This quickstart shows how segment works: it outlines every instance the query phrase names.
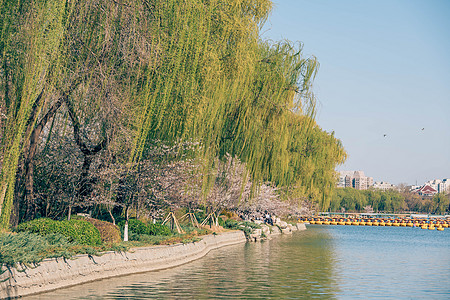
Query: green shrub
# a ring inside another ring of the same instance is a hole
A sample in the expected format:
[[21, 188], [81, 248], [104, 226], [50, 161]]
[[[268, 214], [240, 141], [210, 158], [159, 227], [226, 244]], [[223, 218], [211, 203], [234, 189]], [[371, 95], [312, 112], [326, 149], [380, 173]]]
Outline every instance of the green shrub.
[[262, 227], [258, 224], [247, 221], [245, 221], [239, 222], [233, 219], [227, 219], [224, 223], [224, 228], [235, 229], [244, 231], [245, 235], [248, 237], [254, 229], [257, 229]]
[[137, 240], [145, 244], [149, 244], [158, 245], [162, 243], [163, 241], [167, 239], [167, 237], [161, 236], [150, 235], [142, 234], [137, 237]]
[[19, 232], [21, 233], [14, 234], [8, 233], [0, 234], [0, 265], [14, 266], [18, 263], [26, 264], [37, 263], [48, 257], [70, 257], [71, 255], [66, 249], [74, 244], [70, 243], [67, 238], [59, 234], [51, 234], [43, 236], [27, 232]]
[[115, 225], [109, 222], [91, 218], [87, 218], [86, 221], [87, 221], [96, 227], [100, 234], [102, 242], [111, 243], [117, 243], [121, 241], [120, 232], [119, 228]]
[[260, 229], [261, 227], [261, 225], [248, 221], [243, 221], [245, 222], [241, 222], [240, 225], [244, 225], [245, 227], [249, 227], [253, 229]]
[[202, 210], [196, 211], [195, 210], [194, 215], [199, 222], [200, 222], [206, 218], [207, 217], [206, 210], [204, 209]]
[[238, 221], [237, 221], [233, 219], [229, 219], [225, 220], [223, 227], [225, 228], [234, 229], [238, 229], [239, 225]]
[[172, 231], [167, 226], [159, 224], [149, 224], [148, 227], [148, 233], [146, 234], [153, 235], [160, 235], [167, 236], [172, 234]]
[[41, 235], [54, 234], [58, 233], [66, 237], [71, 242], [76, 242], [83, 245], [89, 245], [93, 246], [101, 244], [101, 238], [99, 230], [93, 225], [86, 220], [76, 219], [68, 221], [55, 221], [45, 218], [37, 219], [20, 224], [17, 228], [17, 232], [27, 232], [36, 233]]
[[[128, 221], [129, 239], [132, 240], [139, 240], [138, 235], [144, 235], [163, 236], [167, 236], [172, 234], [172, 232], [167, 226], [159, 224], [147, 224], [139, 220], [135, 219], [131, 219]], [[119, 224], [120, 229], [123, 231], [125, 223], [124, 219]]]
[[69, 221], [60, 221], [64, 225], [63, 227], [67, 233], [67, 235], [62, 232], [62, 234], [66, 236], [71, 240], [78, 242], [79, 244], [90, 245], [101, 245], [101, 238], [99, 230], [93, 225], [85, 220], [71, 220]]
[[59, 231], [61, 227], [59, 222], [52, 220], [48, 218], [39, 218], [41, 219], [37, 219], [19, 224], [16, 231], [21, 232], [26, 231], [28, 232], [37, 233], [41, 235], [44, 235], [57, 232]]
[[225, 221], [223, 217], [225, 216], [219, 216], [218, 218], [218, 222], [219, 226], [225, 227]]
[[[128, 227], [129, 235], [134, 234], [138, 234], [136, 235], [143, 234], [147, 234], [148, 229], [145, 223], [139, 220], [135, 219], [130, 219], [128, 222]], [[124, 227], [126, 222], [125, 220], [121, 220], [118, 224], [122, 232], [124, 229]]]
[[48, 242], [42, 237], [38, 235], [34, 235], [26, 233], [20, 233], [16, 235], [10, 234], [2, 234], [0, 237], [0, 245], [1, 263], [6, 265], [13, 266], [18, 262], [29, 263], [38, 262], [39, 260], [35, 255], [36, 251], [38, 253], [43, 251], [48, 245]]
[[201, 240], [199, 237], [190, 237], [192, 238], [187, 238], [182, 240], [181, 242], [184, 244], [193, 243], [195, 243]]

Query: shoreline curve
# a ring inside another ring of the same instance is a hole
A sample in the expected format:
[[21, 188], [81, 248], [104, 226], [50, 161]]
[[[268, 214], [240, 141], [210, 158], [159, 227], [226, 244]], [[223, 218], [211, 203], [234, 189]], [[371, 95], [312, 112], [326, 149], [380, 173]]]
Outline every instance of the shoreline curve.
[[126, 252], [105, 252], [102, 256], [78, 255], [68, 261], [61, 258], [44, 259], [36, 268], [27, 268], [23, 272], [13, 268], [0, 275], [0, 299], [5, 299], [42, 293], [62, 288], [113, 277], [160, 270], [175, 267], [199, 259], [212, 250], [231, 245], [246, 242], [246, 237], [242, 231], [233, 231], [212, 235], [203, 236], [202, 240], [194, 243], [134, 248]]

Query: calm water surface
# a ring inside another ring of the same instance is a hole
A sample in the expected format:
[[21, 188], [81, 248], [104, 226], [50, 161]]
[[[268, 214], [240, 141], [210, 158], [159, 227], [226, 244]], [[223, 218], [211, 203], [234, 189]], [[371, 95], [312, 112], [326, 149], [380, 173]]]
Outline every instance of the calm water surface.
[[104, 280], [26, 298], [31, 299], [207, 299], [215, 298], [228, 299], [309, 299], [313, 298], [330, 299], [450, 299], [450, 228], [442, 232], [411, 228], [340, 226], [328, 226], [310, 225], [307, 231], [297, 232], [292, 235], [275, 237], [271, 240], [260, 243], [248, 243], [224, 248], [210, 252], [206, 257], [191, 263], [167, 270], [139, 274]]

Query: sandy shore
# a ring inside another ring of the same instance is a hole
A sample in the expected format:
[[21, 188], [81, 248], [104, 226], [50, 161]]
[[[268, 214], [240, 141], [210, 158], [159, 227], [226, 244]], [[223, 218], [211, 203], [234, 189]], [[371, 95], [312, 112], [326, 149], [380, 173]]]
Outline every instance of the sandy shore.
[[209, 251], [226, 246], [245, 242], [246, 238], [242, 231], [233, 231], [214, 235], [204, 236], [201, 241], [195, 243], [137, 248], [124, 253], [106, 252], [101, 256], [79, 255], [70, 260], [56, 259], [46, 259], [34, 268], [27, 268], [23, 273], [13, 268], [0, 275], [0, 281], [7, 280], [0, 283], [0, 299], [35, 294], [106, 278], [144, 272], [160, 270], [173, 267], [187, 263], [205, 256]]

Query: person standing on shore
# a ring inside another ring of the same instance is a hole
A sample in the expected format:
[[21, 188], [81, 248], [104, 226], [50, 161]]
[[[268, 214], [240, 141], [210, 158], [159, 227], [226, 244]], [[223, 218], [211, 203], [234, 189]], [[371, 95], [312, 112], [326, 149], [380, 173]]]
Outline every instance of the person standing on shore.
[[265, 223], [269, 224], [269, 225], [273, 226], [273, 221], [269, 213], [266, 211], [265, 219]]

